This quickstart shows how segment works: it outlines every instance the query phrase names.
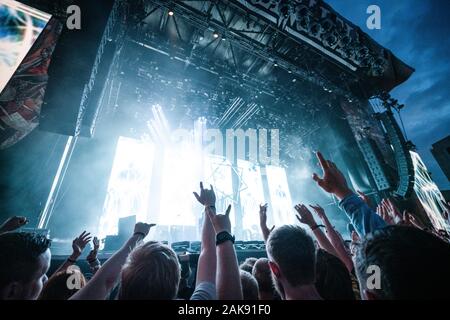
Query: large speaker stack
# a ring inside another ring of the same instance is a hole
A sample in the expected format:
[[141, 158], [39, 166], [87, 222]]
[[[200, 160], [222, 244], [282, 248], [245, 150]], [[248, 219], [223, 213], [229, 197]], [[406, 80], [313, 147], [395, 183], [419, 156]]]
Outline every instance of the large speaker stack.
[[384, 112], [377, 114], [377, 118], [381, 121], [384, 127], [387, 139], [393, 149], [397, 168], [398, 178], [394, 194], [400, 197], [407, 198], [411, 195], [414, 187], [414, 168], [408, 146], [395, 118], [392, 111], [388, 110]]
[[384, 160], [381, 152], [376, 143], [373, 139], [368, 138], [364, 138], [357, 142], [361, 151], [371, 173], [376, 185], [378, 191], [389, 191], [392, 187], [392, 182], [390, 178], [388, 170], [387, 165]]

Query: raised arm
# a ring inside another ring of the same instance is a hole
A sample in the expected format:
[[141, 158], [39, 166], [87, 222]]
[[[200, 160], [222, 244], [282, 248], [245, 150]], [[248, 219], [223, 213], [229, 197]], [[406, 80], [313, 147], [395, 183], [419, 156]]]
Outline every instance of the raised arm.
[[275, 227], [275, 225], [271, 227], [270, 230], [267, 226], [267, 209], [268, 205], [267, 203], [263, 205], [260, 205], [259, 213], [260, 223], [260, 228], [263, 236], [264, 242], [266, 242], [270, 234], [273, 230]]
[[92, 274], [94, 274], [98, 271], [101, 266], [101, 264], [98, 258], [97, 257], [98, 251], [100, 244], [98, 237], [94, 237], [93, 240], [93, 248], [90, 252], [86, 258], [86, 260], [91, 270]]
[[340, 207], [344, 210], [358, 234], [362, 237], [367, 233], [379, 228], [386, 226], [385, 221], [381, 218], [359, 197], [348, 187], [346, 179], [334, 163], [324, 158], [320, 152], [317, 152], [317, 156], [321, 167], [323, 171], [323, 177], [321, 178], [315, 173], [313, 174], [313, 178], [320, 187], [327, 192], [335, 195], [340, 201]]
[[314, 234], [318, 242], [320, 247], [325, 250], [329, 253], [337, 256], [335, 249], [326, 236], [320, 228], [316, 223], [311, 213], [305, 205], [299, 204], [294, 207], [298, 214], [296, 216], [299, 221], [300, 222], [309, 226], [311, 230]]
[[27, 218], [22, 216], [15, 216], [8, 218], [4, 223], [0, 225], [0, 234], [13, 231], [25, 225], [29, 222]]
[[53, 274], [54, 275], [62, 271], [64, 271], [70, 266], [76, 263], [76, 262], [82, 253], [82, 252], [91, 239], [92, 239], [89, 232], [83, 231], [80, 235], [73, 240], [72, 245], [72, 252], [70, 256], [66, 260]]
[[243, 298], [238, 262], [234, 246], [234, 237], [231, 236], [231, 224], [229, 216], [231, 205], [230, 205], [224, 214], [216, 214], [214, 210], [206, 210], [207, 214], [209, 217], [215, 230], [217, 242], [217, 256], [218, 260], [217, 281], [217, 294], [219, 300], [242, 300]]
[[194, 192], [194, 195], [199, 202], [203, 205], [205, 210], [204, 212], [201, 243], [201, 251], [198, 262], [196, 283], [196, 287], [200, 284], [205, 282], [215, 284], [216, 280], [217, 259], [216, 255], [215, 232], [206, 210], [213, 210], [215, 214], [215, 207], [216, 197], [212, 185], [210, 190], [202, 188], [204, 184], [200, 183], [200, 195]]
[[315, 206], [311, 205], [310, 206], [316, 213], [322, 221], [326, 228], [327, 233], [327, 237], [328, 237], [331, 243], [334, 248], [337, 255], [345, 265], [350, 273], [354, 269], [353, 263], [350, 252], [346, 248], [341, 236], [337, 232], [329, 220], [323, 208], [317, 204]]
[[135, 248], [139, 241], [143, 240], [148, 234], [151, 228], [155, 224], [136, 223], [133, 236], [111, 257], [103, 265], [86, 285], [71, 297], [70, 300], [105, 300], [118, 281], [122, 267], [125, 263], [130, 252]]

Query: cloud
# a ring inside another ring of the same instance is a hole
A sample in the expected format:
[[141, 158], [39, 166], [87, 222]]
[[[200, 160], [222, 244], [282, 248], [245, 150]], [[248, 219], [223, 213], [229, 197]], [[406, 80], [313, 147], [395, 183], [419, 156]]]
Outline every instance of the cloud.
[[[439, 186], [444, 189], [450, 189], [450, 184], [429, 151], [432, 144], [450, 134], [450, 23], [448, 17], [450, 10], [450, 1], [432, 0], [428, 1], [414, 0], [393, 1], [389, 0], [360, 0], [356, 6], [354, 1], [328, 0], [327, 2], [340, 13], [359, 26], [379, 43], [389, 49], [401, 59], [416, 69], [412, 77], [405, 83], [393, 90], [392, 95], [407, 105], [402, 114], [408, 136], [417, 146], [420, 153]], [[380, 6], [382, 15], [382, 30], [367, 30], [365, 23], [368, 16], [364, 10], [371, 4], [376, 4]]]

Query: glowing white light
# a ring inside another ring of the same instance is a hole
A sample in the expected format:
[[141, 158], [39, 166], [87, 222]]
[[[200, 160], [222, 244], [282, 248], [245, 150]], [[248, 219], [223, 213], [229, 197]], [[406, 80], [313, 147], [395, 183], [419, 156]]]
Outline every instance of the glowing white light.
[[270, 193], [272, 213], [274, 221], [274, 224], [278, 226], [286, 224], [291, 224], [295, 222], [295, 216], [289, 188], [285, 169], [280, 167], [272, 166], [266, 166], [266, 173], [268, 181], [269, 193]]
[[441, 214], [444, 210], [443, 203], [445, 200], [439, 189], [430, 176], [428, 171], [419, 154], [410, 150], [410, 152], [413, 162], [415, 173], [415, 180], [414, 189], [423, 207], [432, 223], [436, 229], [442, 229], [450, 232], [450, 227]]
[[242, 223], [244, 234], [245, 235], [243, 240], [261, 240], [261, 234], [259, 230], [259, 205], [265, 203], [263, 187], [260, 167], [257, 165], [248, 161], [238, 159], [237, 165], [241, 176], [240, 199], [242, 214]]
[[[204, 178], [205, 186], [213, 185], [216, 195], [216, 206], [218, 213], [224, 213], [228, 205], [233, 205], [233, 196], [232, 173], [232, 166], [229, 160], [220, 156], [209, 155], [205, 158], [204, 173]], [[235, 208], [233, 208], [230, 214], [230, 218], [232, 223], [232, 229], [235, 225]]]
[[108, 185], [107, 197], [106, 197], [101, 218], [100, 219], [98, 235], [103, 238], [107, 235], [117, 234], [118, 222], [119, 218], [132, 215], [136, 215], [137, 221], [148, 222], [148, 213], [149, 195], [154, 155], [154, 148], [153, 144], [129, 138], [120, 137], [118, 141], [117, 147], [111, 174]]
[[171, 134], [169, 125], [166, 117], [161, 106], [157, 104], [152, 106], [152, 110], [153, 118], [148, 123], [151, 138], [155, 142], [167, 144], [169, 142]]
[[167, 147], [164, 151], [163, 171], [162, 178], [160, 210], [159, 217], [155, 219], [157, 224], [167, 226], [173, 225], [184, 226], [193, 226], [197, 225], [200, 212], [194, 213], [195, 200], [192, 194], [192, 190], [197, 190], [200, 176], [199, 167], [199, 156], [192, 152], [192, 147], [190, 144], [180, 145]]

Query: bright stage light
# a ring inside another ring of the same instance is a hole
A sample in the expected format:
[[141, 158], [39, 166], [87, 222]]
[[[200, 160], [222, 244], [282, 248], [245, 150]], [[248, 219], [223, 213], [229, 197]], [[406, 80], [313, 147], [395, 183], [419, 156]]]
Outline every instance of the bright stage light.
[[266, 166], [266, 173], [268, 181], [269, 193], [270, 193], [272, 213], [274, 221], [274, 224], [278, 226], [286, 224], [290, 224], [295, 223], [295, 216], [289, 188], [285, 169], [280, 167], [272, 166]]
[[444, 197], [435, 183], [431, 178], [428, 170], [418, 153], [410, 151], [415, 172], [415, 178], [414, 189], [425, 211], [436, 229], [442, 229], [450, 232], [450, 226], [445, 220], [439, 212], [443, 212], [444, 208], [442, 203], [445, 201]]
[[259, 205], [265, 203], [261, 172], [259, 166], [251, 162], [238, 159], [237, 163], [241, 181], [240, 190], [240, 200], [243, 220], [242, 224], [244, 233], [244, 240], [262, 240], [259, 228]]
[[108, 235], [117, 234], [118, 222], [119, 218], [132, 215], [136, 215], [137, 221], [148, 222], [148, 216], [149, 193], [152, 174], [152, 169], [154, 158], [154, 148], [153, 144], [129, 138], [119, 137], [112, 169], [108, 185], [107, 193], [99, 226], [98, 235], [102, 238]]
[[[232, 177], [232, 165], [230, 161], [224, 157], [218, 156], [210, 155], [205, 158], [204, 170], [203, 174], [205, 186], [213, 185], [216, 195], [216, 208], [219, 213], [224, 213], [228, 205], [234, 205]], [[235, 208], [232, 208], [230, 216], [233, 229], [235, 226]]]
[[164, 158], [162, 172], [160, 211], [158, 217], [153, 218], [159, 226], [196, 226], [201, 215], [201, 209], [197, 207], [192, 191], [197, 190], [200, 176], [199, 168], [200, 163], [197, 155], [192, 152], [191, 146], [187, 145], [167, 147], [164, 151]]

